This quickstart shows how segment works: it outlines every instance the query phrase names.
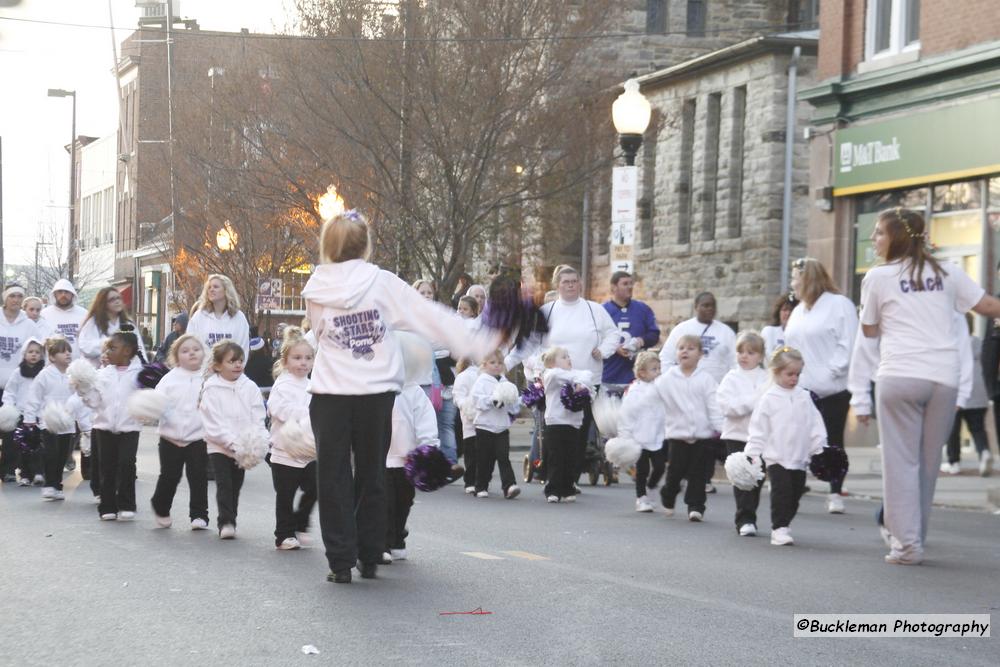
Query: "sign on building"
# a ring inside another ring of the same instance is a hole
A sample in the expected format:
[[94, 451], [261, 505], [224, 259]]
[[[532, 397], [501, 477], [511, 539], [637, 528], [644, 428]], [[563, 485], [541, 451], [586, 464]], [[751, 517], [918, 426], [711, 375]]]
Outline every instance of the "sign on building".
[[262, 279], [259, 284], [257, 299], [257, 311], [277, 310], [281, 309], [281, 301], [283, 286], [283, 280], [275, 278], [273, 279]]
[[632, 273], [634, 268], [633, 256], [638, 192], [638, 168], [634, 166], [622, 166], [613, 168], [610, 255], [611, 272], [624, 271]]

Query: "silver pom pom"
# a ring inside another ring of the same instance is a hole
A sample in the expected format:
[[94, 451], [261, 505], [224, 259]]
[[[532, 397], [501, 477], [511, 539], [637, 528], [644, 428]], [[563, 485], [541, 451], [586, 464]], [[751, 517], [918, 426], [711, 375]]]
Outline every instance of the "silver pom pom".
[[79, 395], [83, 396], [89, 393], [96, 387], [98, 374], [97, 371], [88, 360], [82, 358], [74, 361], [70, 364], [67, 370], [67, 376], [69, 384]]
[[728, 479], [736, 488], [746, 491], [753, 490], [764, 477], [764, 472], [759, 457], [748, 457], [744, 452], [734, 452], [727, 457], [724, 466]]
[[51, 402], [45, 406], [41, 412], [41, 419], [44, 425], [45, 429], [51, 433], [63, 433], [75, 430], [75, 420], [67, 409], [65, 403], [59, 402]]
[[0, 432], [7, 433], [12, 432], [18, 425], [21, 414], [19, 410], [12, 404], [7, 404], [0, 407]]
[[279, 431], [280, 445], [281, 449], [291, 457], [301, 461], [309, 461], [316, 458], [316, 448], [314, 435], [308, 417], [304, 417], [299, 420], [292, 420], [285, 423]]
[[153, 424], [161, 418], [167, 407], [169, 400], [167, 396], [150, 389], [140, 389], [132, 393], [127, 400], [126, 407], [128, 414], [137, 421], [146, 424]]
[[601, 392], [592, 405], [592, 412], [594, 420], [601, 435], [607, 438], [615, 438], [618, 434], [618, 417], [622, 402], [620, 397], [614, 396], [610, 396]]
[[627, 468], [635, 464], [638, 460], [641, 454], [642, 448], [637, 442], [629, 438], [620, 437], [616, 437], [607, 441], [605, 445], [605, 458], [612, 463], [620, 468]]
[[243, 432], [234, 440], [232, 448], [237, 465], [244, 470], [248, 470], [258, 465], [268, 453], [269, 445], [266, 432], [261, 429], [250, 429]]
[[520, 397], [518, 389], [512, 382], [506, 381], [500, 381], [494, 389], [491, 397], [495, 404], [505, 407], [512, 407], [518, 404]]

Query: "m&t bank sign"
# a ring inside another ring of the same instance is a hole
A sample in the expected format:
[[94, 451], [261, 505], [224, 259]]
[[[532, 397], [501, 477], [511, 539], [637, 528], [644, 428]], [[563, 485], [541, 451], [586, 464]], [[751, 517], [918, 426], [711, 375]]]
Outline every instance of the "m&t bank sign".
[[840, 169], [841, 173], [851, 172], [854, 168], [863, 167], [884, 163], [897, 161], [901, 159], [901, 146], [896, 136], [892, 138], [890, 142], [874, 141], [863, 143], [844, 142], [840, 146]]

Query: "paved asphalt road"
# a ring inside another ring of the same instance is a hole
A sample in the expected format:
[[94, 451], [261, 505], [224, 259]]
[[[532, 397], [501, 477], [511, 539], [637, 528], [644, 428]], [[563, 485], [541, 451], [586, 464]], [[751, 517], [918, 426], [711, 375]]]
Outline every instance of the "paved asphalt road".
[[[792, 526], [796, 547], [771, 547], [766, 537], [738, 538], [731, 525], [733, 502], [728, 486], [710, 498], [705, 524], [633, 512], [634, 493], [627, 485], [588, 488], [576, 505], [546, 505], [536, 483], [515, 500], [468, 498], [458, 486], [419, 496], [411, 518], [410, 560], [380, 568], [378, 581], [356, 579], [348, 586], [325, 583], [326, 564], [320, 547], [285, 553], [273, 550], [273, 494], [266, 465], [250, 472], [241, 498], [239, 539], [222, 543], [213, 531], [190, 532], [185, 519], [187, 494], [183, 482], [174, 509], [175, 527], [155, 530], [148, 504], [159, 465], [148, 434], [141, 447], [138, 492], [141, 513], [134, 523], [101, 523], [78, 474], [69, 476], [65, 503], [42, 503], [38, 490], [5, 485], [0, 490], [2, 524], [0, 598], [1, 665], [282, 665], [315, 664], [698, 665], [759, 664], [996, 665], [999, 652], [995, 639], [792, 639], [792, 613], [991, 613], [1000, 608], [1000, 518], [984, 513], [938, 510], [933, 517], [926, 564], [916, 568], [883, 565], [884, 549], [873, 523], [874, 503], [849, 500], [846, 516], [825, 515], [819, 498], [808, 496]], [[440, 615], [482, 608], [490, 615]], [[317, 646], [320, 655], [303, 655], [302, 646]]]

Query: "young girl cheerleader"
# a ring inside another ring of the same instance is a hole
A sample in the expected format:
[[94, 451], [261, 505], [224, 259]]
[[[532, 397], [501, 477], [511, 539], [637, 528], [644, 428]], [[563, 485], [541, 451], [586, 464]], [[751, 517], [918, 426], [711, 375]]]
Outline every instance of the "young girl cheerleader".
[[505, 498], [514, 500], [520, 493], [509, 458], [509, 429], [512, 417], [520, 412], [521, 404], [516, 387], [504, 377], [504, 355], [498, 349], [485, 357], [481, 365], [481, 372], [472, 388], [472, 400], [476, 409], [474, 420], [477, 452], [476, 498], [485, 498], [489, 496], [488, 489], [495, 465], [499, 468], [502, 490]]
[[[36, 338], [30, 338], [21, 346], [21, 361], [17, 369], [11, 374], [3, 391], [2, 403], [4, 407], [10, 406], [21, 415], [20, 422], [27, 407], [31, 389], [37, 377], [45, 366], [44, 360], [45, 354], [44, 343]], [[18, 482], [19, 486], [44, 485], [44, 467], [42, 450], [22, 453], [14, 442], [12, 430], [3, 434], [4, 457], [10, 456], [12, 461], [16, 461], [19, 468], [20, 478]]]
[[[453, 389], [454, 401], [459, 410], [461, 422], [462, 436], [462, 446], [465, 466], [464, 483], [464, 490], [466, 494], [474, 494], [476, 490], [477, 461], [476, 456], [476, 441], [474, 421], [476, 411], [474, 403], [471, 401], [472, 389], [480, 373], [480, 367], [466, 359], [461, 359], [458, 363], [457, 368], [458, 372]], [[475, 303], [474, 299], [464, 296], [460, 299], [468, 299]]]
[[235, 440], [245, 435], [258, 433], [266, 440], [265, 420], [266, 410], [260, 389], [243, 374], [245, 354], [241, 345], [233, 340], [223, 340], [213, 345], [207, 379], [204, 381], [198, 406], [202, 417], [207, 448], [215, 475], [219, 535], [221, 539], [233, 539], [236, 535], [236, 522], [240, 490], [243, 484], [245, 471], [237, 464], [235, 456]]
[[[306, 341], [300, 328], [291, 326], [284, 329], [280, 357], [274, 368], [275, 380], [267, 402], [267, 408], [271, 418], [271, 443], [270, 464], [275, 494], [275, 547], [281, 550], [294, 550], [306, 543], [311, 513], [316, 502], [316, 464], [314, 447], [310, 456], [304, 456], [297, 442], [290, 442], [292, 430], [282, 428], [289, 422], [295, 422], [304, 437], [313, 438], [309, 414], [309, 374], [313, 368], [314, 352], [312, 345]], [[294, 503], [296, 494], [300, 489], [302, 493], [297, 509]]]
[[171, 369], [157, 384], [155, 392], [166, 399], [167, 408], [160, 417], [158, 425], [160, 473], [151, 502], [157, 525], [163, 528], [171, 527], [170, 513], [175, 491], [185, 470], [189, 489], [189, 515], [191, 530], [205, 530], [208, 526], [208, 510], [206, 469], [208, 460], [201, 416], [196, 408], [203, 379], [202, 371], [206, 351], [200, 340], [191, 334], [184, 334], [176, 339], [167, 354], [167, 362]]
[[580, 432], [584, 416], [582, 411], [571, 411], [563, 405], [560, 394], [565, 384], [572, 383], [577, 391], [591, 384], [593, 376], [590, 370], [573, 370], [569, 352], [565, 348], [556, 346], [548, 349], [540, 357], [545, 369], [542, 374], [546, 397], [545, 424], [543, 436], [546, 471], [546, 483], [544, 493], [548, 503], [573, 502], [577, 499], [574, 485], [576, 468], [574, 459], [580, 438]]
[[629, 385], [622, 400], [618, 424], [619, 437], [632, 439], [643, 448], [635, 467], [636, 512], [653, 512], [653, 504], [647, 495], [647, 490], [655, 489], [665, 472], [665, 453], [663, 449], [663, 438], [665, 426], [665, 416], [662, 404], [653, 381], [659, 376], [661, 367], [657, 353], [651, 350], [643, 350], [636, 357], [634, 365], [635, 380]]
[[[741, 333], [736, 340], [737, 362], [739, 367], [729, 371], [719, 385], [717, 396], [719, 407], [725, 419], [722, 431], [722, 441], [726, 448], [727, 455], [744, 450], [748, 436], [748, 427], [752, 412], [766, 387], [769, 375], [761, 366], [766, 343], [762, 337], [752, 330]], [[763, 479], [753, 490], [745, 491], [733, 486], [736, 505], [735, 524], [740, 536], [753, 536], [757, 534], [756, 515]]]
[[688, 519], [693, 522], [701, 522], [705, 511], [706, 489], [706, 460], [714, 456], [712, 446], [723, 424], [716, 397], [717, 384], [708, 371], [698, 366], [702, 356], [702, 339], [697, 335], [686, 334], [679, 337], [676, 349], [677, 365], [669, 367], [654, 383], [664, 405], [666, 417], [665, 435], [668, 447], [668, 461], [665, 485], [661, 490], [661, 499], [668, 517], [673, 516], [676, 497], [679, 492], [681, 479], [687, 480], [684, 500], [688, 508]]
[[140, 358], [140, 344], [131, 324], [122, 324], [119, 330], [110, 336], [103, 355], [108, 364], [99, 371], [94, 389], [82, 395], [84, 402], [94, 410], [93, 434], [98, 453], [100, 501], [98, 509], [101, 521], [134, 520], [136, 509], [135, 488], [137, 447], [142, 424], [131, 416], [126, 409], [126, 401], [137, 388], [137, 378], [142, 366]]
[[800, 498], [804, 491], [806, 471], [812, 456], [823, 450], [828, 441], [824, 422], [808, 391], [797, 385], [804, 365], [802, 355], [797, 350], [784, 346], [776, 350], [769, 363], [773, 383], [766, 391], [753, 411], [749, 424], [747, 442], [744, 451], [745, 455], [762, 457], [767, 464], [767, 473], [771, 487], [771, 545], [790, 545], [794, 543], [789, 526], [797, 511]]

